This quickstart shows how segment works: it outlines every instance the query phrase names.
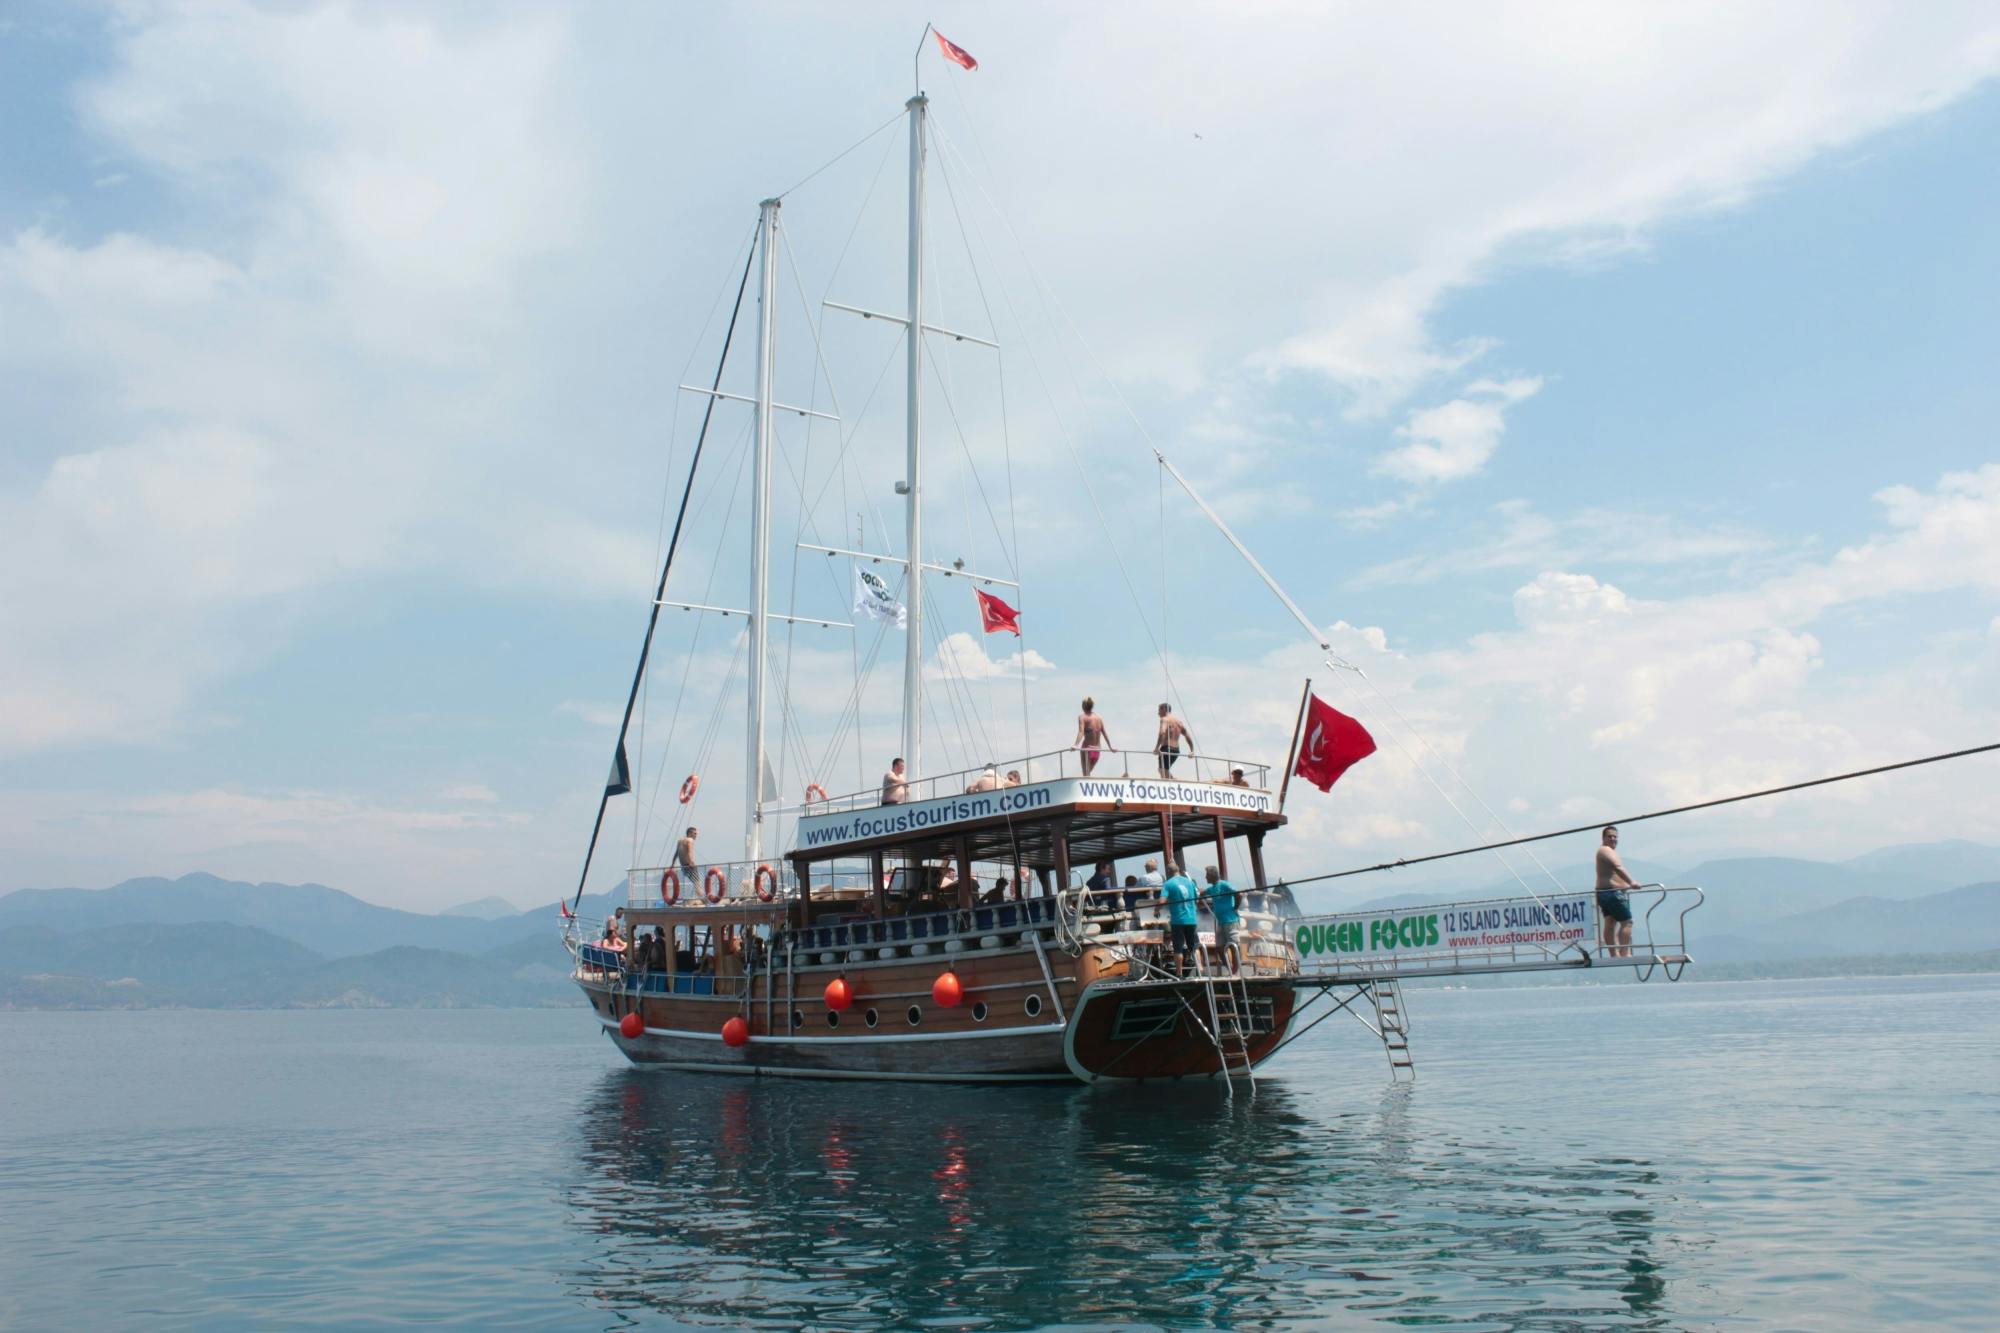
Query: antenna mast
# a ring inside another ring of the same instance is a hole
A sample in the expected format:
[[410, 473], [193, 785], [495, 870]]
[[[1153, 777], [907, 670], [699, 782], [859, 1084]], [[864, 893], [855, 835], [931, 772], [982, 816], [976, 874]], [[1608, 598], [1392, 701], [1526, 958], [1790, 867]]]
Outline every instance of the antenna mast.
[[759, 233], [761, 256], [754, 442], [752, 468], [751, 600], [748, 621], [749, 686], [746, 748], [745, 797], [746, 859], [760, 861], [765, 743], [765, 691], [767, 671], [768, 551], [771, 501], [772, 385], [776, 327], [778, 199], [770, 198], [760, 204]]
[[920, 430], [922, 354], [924, 344], [922, 251], [924, 212], [925, 122], [928, 100], [921, 90], [906, 103], [910, 128], [910, 151], [907, 358], [907, 451], [906, 504], [907, 513], [906, 576], [907, 628], [901, 750], [909, 773], [921, 773], [921, 708], [923, 653], [923, 564]]

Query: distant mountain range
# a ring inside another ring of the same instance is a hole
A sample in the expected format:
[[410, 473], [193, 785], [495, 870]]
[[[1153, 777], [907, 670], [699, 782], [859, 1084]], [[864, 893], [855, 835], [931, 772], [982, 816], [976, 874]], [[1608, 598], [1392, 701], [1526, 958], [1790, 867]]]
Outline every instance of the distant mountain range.
[[[0, 1008], [206, 1007], [473, 1007], [581, 1003], [569, 981], [554, 904], [527, 913], [493, 897], [431, 915], [383, 907], [323, 885], [251, 884], [191, 873], [178, 879], [139, 878], [105, 889], [28, 889], [0, 896]], [[1699, 963], [2000, 949], [2000, 847], [1953, 841], [1886, 848], [1838, 863], [1776, 857], [1729, 857], [1681, 871], [1635, 862], [1634, 872], [1647, 880], [1702, 886], [1708, 899], [1689, 919], [1690, 946]], [[599, 919], [624, 898], [622, 882], [612, 892], [584, 897], [582, 914]], [[1377, 899], [1366, 907], [1438, 902], [1444, 894], [1417, 893]], [[1510, 880], [1452, 898], [1515, 896], [1521, 888]]]

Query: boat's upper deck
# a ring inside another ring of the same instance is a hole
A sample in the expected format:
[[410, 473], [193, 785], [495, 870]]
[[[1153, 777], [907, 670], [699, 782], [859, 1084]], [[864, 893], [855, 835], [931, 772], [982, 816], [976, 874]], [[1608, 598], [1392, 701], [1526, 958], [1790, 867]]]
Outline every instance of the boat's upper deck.
[[921, 854], [943, 842], [965, 839], [973, 859], [1055, 864], [1055, 843], [1062, 839], [1096, 857], [1119, 858], [1159, 851], [1161, 815], [1220, 822], [1225, 837], [1282, 826], [1268, 764], [1192, 753], [1180, 756], [1163, 777], [1159, 755], [1150, 751], [1082, 751], [1067, 749], [975, 769], [906, 778], [896, 791], [880, 786], [808, 803], [799, 810], [794, 855], [817, 860], [876, 851]]

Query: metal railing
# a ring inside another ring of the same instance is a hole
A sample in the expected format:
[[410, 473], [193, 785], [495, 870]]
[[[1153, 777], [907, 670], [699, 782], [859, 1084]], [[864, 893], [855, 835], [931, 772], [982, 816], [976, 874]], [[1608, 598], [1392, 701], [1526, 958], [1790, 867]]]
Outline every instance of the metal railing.
[[[1084, 769], [1084, 752], [1073, 747], [923, 777], [905, 776], [903, 797], [889, 804], [904, 804], [968, 794], [990, 771], [997, 785], [985, 791], [1078, 777], [1161, 779], [1160, 755], [1156, 751], [1099, 750], [1088, 774]], [[1267, 790], [1271, 767], [1268, 763], [1184, 752], [1175, 760], [1170, 780], [1230, 785], [1232, 772], [1242, 770], [1246, 788]], [[811, 816], [885, 805], [881, 784], [783, 808], [782, 813]], [[1018, 782], [1008, 780], [1018, 773]]]

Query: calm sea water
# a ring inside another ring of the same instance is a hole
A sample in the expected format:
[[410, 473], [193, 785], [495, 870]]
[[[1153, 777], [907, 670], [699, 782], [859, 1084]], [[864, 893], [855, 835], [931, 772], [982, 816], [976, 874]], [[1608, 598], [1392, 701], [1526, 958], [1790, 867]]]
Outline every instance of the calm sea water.
[[1353, 1023], [1327, 1024], [1278, 1060], [1253, 1097], [1205, 1087], [1106, 1092], [752, 1081], [632, 1072], [581, 1012], [428, 1012], [0, 1014], [0, 1323], [8, 1327], [254, 1328], [443, 1321], [515, 1326], [1032, 1327], [1418, 1324], [1449, 1329], [1646, 1327], [1991, 1328], [2000, 1324], [2000, 977], [1412, 993], [1416, 1084], [1390, 1087], [1379, 1045]]

